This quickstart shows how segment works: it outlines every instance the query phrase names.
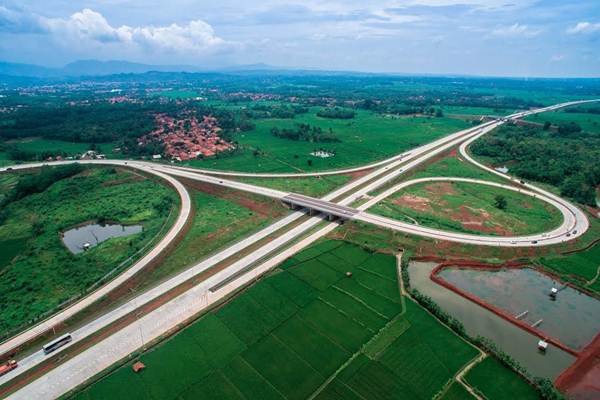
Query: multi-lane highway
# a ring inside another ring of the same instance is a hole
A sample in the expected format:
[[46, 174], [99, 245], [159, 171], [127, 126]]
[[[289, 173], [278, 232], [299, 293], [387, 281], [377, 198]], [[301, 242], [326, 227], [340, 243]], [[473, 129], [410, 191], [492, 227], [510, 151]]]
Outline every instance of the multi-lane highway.
[[[186, 292], [172, 299], [143, 316], [134, 324], [127, 326], [65, 362], [42, 377], [30, 383], [13, 394], [12, 398], [54, 398], [82, 383], [106, 366], [117, 361], [138, 348], [143, 340], [147, 341], [158, 337], [221, 298], [236, 290], [243, 284], [330, 231], [338, 225], [334, 222], [311, 234], [298, 243], [292, 244], [295, 239], [308, 233], [323, 221], [320, 217], [313, 217], [296, 226], [290, 225], [304, 216], [303, 212], [295, 212], [247, 238], [235, 244], [102, 316], [72, 332], [74, 341], [56, 352], [68, 351], [69, 347], [132, 312], [222, 261], [227, 259], [261, 240], [276, 234], [273, 239]], [[379, 168], [320, 199], [303, 196], [205, 175], [185, 169], [159, 164], [116, 160], [91, 162], [125, 165], [149, 172], [184, 177], [286, 200], [297, 205], [331, 213], [338, 211], [352, 213], [352, 217], [367, 222], [395, 228], [399, 226], [364, 212], [372, 203], [366, 203], [354, 210], [348, 206], [365, 195], [382, 186], [434, 156], [464, 142], [469, 142], [497, 127], [509, 119], [557, 108], [562, 105], [552, 107], [519, 113], [453, 134], [386, 161]], [[0, 378], [0, 384], [6, 383], [30, 369], [45, 362], [46, 357], [41, 351], [19, 360], [20, 367]], [[410, 233], [427, 235], [419, 226], [408, 224], [403, 229]], [[554, 201], [568, 208], [564, 200], [543, 194], [549, 202]], [[12, 339], [12, 344], [27, 342], [20, 335]], [[542, 193], [536, 188], [528, 184], [526, 191], [530, 193]], [[442, 231], [444, 235], [461, 235]], [[15, 166], [12, 168], [26, 168], [29, 166]], [[565, 221], [574, 222], [567, 215]], [[457, 241], [469, 240], [458, 237]], [[585, 230], [582, 224], [581, 233]]]

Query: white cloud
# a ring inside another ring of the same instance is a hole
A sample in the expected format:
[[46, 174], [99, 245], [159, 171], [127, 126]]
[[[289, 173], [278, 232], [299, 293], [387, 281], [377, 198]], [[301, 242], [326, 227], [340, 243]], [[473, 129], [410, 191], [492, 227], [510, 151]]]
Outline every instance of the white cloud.
[[[32, 31], [49, 34], [58, 41], [67, 44], [117, 44], [123, 45], [127, 48], [135, 47], [148, 50], [163, 50], [185, 54], [189, 52], [193, 55], [218, 52], [237, 45], [217, 36], [212, 26], [201, 20], [194, 20], [184, 24], [173, 24], [166, 26], [140, 26], [134, 27], [123, 25], [116, 27], [111, 25], [101, 13], [87, 8], [73, 14], [67, 18], [30, 17], [27, 21], [36, 21], [35, 28], [27, 28]], [[0, 7], [0, 20], [17, 20], [17, 15], [23, 15], [14, 11], [10, 14]]]
[[562, 61], [566, 59], [566, 55], [562, 54], [556, 54], [551, 56], [550, 61], [554, 62], [558, 62]]
[[570, 28], [567, 29], [567, 33], [570, 34], [586, 34], [593, 33], [599, 31], [600, 31], [600, 23], [580, 22], [574, 26]]
[[491, 33], [493, 36], [508, 37], [531, 37], [536, 36], [541, 33], [541, 30], [532, 29], [526, 25], [516, 23], [509, 26], [500, 27], [492, 31]]

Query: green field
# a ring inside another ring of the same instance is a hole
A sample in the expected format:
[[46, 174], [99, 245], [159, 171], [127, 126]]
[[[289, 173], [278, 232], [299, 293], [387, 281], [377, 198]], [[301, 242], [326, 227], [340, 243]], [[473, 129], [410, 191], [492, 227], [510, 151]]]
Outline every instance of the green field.
[[575, 253], [566, 256], [548, 257], [540, 258], [539, 263], [556, 273], [563, 275], [574, 277], [578, 280], [580, 285], [587, 286], [595, 291], [600, 292], [600, 261], [600, 243], [597, 243], [586, 251]]
[[257, 185], [279, 190], [307, 195], [307, 196], [320, 197], [342, 186], [350, 181], [352, 177], [345, 175], [330, 175], [332, 176], [297, 178], [236, 178], [236, 180], [246, 183]]
[[245, 202], [237, 203], [232, 199], [227, 199], [191, 189], [190, 194], [193, 200], [195, 208], [194, 218], [191, 227], [173, 252], [169, 254], [159, 267], [144, 276], [145, 283], [151, 283], [190, 266], [222, 248], [264, 227], [278, 216], [285, 213], [286, 209], [282, 206], [263, 197], [248, 195], [244, 197], [258, 203], [263, 202], [268, 213], [261, 210], [257, 211], [244, 206]]
[[[440, 324], [414, 303], [408, 301], [404, 313], [399, 294], [395, 259], [338, 241], [324, 241], [309, 248], [282, 263], [279, 268], [218, 309], [212, 311], [173, 337], [138, 357], [147, 367], [141, 373], [135, 374], [128, 363], [75, 395], [76, 399], [167, 399], [228, 398], [251, 399], [305, 399], [313, 395], [320, 399], [347, 398], [367, 399], [392, 398], [429, 399], [443, 387], [461, 367], [476, 355], [477, 351]], [[352, 272], [352, 278], [345, 277], [345, 272]]]
[[471, 115], [490, 115], [501, 116], [510, 114], [514, 112], [514, 110], [493, 108], [481, 107], [452, 106], [442, 106], [441, 108], [445, 114]]
[[[42, 316], [67, 300], [80, 296], [89, 287], [151, 241], [162, 231], [169, 216], [177, 213], [178, 197], [170, 188], [133, 172], [108, 168], [89, 168], [72, 177], [63, 179], [53, 184], [43, 192], [30, 195], [6, 205], [2, 212], [3, 221], [0, 228], [0, 290], [3, 294], [0, 300], [0, 317], [2, 334]], [[72, 254], [61, 242], [61, 232], [83, 223], [92, 221], [109, 221], [124, 224], [143, 224], [143, 232], [129, 236], [110, 239], [84, 253]], [[3, 182], [10, 175], [2, 175]]]
[[517, 399], [521, 400], [536, 399], [541, 399], [535, 389], [515, 373], [505, 367], [498, 361], [494, 358], [488, 357], [472, 368], [465, 376], [465, 381], [480, 393], [484, 395], [487, 400], [506, 400]]
[[566, 112], [563, 110], [557, 110], [533, 115], [526, 118], [526, 120], [543, 124], [547, 121], [557, 126], [563, 123], [574, 122], [580, 126], [584, 132], [600, 134], [600, 114]]
[[[434, 228], [479, 234], [500, 235], [522, 235], [547, 231], [560, 225], [562, 218], [560, 212], [552, 206], [540, 200], [505, 189], [464, 182], [432, 182], [413, 185], [398, 192], [372, 207], [371, 211], [384, 216]], [[495, 206], [495, 198], [498, 194], [505, 197], [507, 206], [502, 210]]]
[[[222, 158], [190, 161], [189, 165], [205, 168], [258, 172], [286, 172], [315, 171], [362, 165], [389, 157], [424, 143], [430, 142], [447, 134], [463, 129], [469, 125], [461, 120], [445, 118], [412, 117], [390, 118], [368, 111], [357, 111], [355, 118], [348, 120], [331, 119], [318, 117], [316, 113], [320, 108], [312, 107], [309, 113], [298, 115], [293, 119], [258, 119], [252, 121], [257, 125], [253, 131], [236, 133], [235, 138], [243, 148], [231, 155]], [[271, 134], [271, 127], [292, 128], [299, 122], [321, 127], [325, 131], [331, 129], [341, 142], [337, 143], [313, 143], [305, 141], [296, 141], [276, 137]], [[309, 154], [320, 148], [336, 151], [336, 155], [328, 158], [319, 158]], [[258, 149], [262, 152], [254, 156], [254, 149]], [[307, 164], [309, 159], [313, 165]]]

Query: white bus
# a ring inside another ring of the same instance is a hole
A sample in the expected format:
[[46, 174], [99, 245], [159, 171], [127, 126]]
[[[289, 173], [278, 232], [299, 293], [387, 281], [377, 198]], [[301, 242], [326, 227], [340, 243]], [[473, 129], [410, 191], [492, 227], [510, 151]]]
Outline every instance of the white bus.
[[72, 337], [70, 333], [68, 333], [46, 344], [42, 347], [43, 353], [48, 354], [63, 346], [72, 341]]

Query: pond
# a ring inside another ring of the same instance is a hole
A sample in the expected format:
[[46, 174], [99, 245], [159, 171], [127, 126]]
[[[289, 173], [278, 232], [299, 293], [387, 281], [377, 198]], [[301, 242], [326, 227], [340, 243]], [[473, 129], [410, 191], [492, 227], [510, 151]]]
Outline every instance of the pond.
[[436, 263], [411, 261], [408, 269], [411, 286], [433, 299], [444, 310], [463, 323], [468, 333], [473, 336], [481, 335], [493, 341], [503, 351], [515, 359], [535, 376], [554, 379], [565, 369], [575, 361], [575, 357], [568, 353], [552, 345], [546, 353], [542, 353], [537, 350], [537, 345], [539, 338], [466, 298], [451, 290], [439, 285], [430, 279], [430, 274], [437, 265]]
[[[572, 349], [581, 351], [600, 331], [600, 301], [556, 280], [552, 277], [532, 268], [514, 268], [497, 270], [454, 268], [447, 268], [440, 271], [438, 276], [456, 287], [474, 295], [486, 302], [514, 316], [522, 315], [519, 319], [529, 325], [537, 324], [539, 330], [558, 340]], [[549, 296], [552, 288], [559, 289], [554, 299]]]
[[142, 232], [144, 226], [140, 225], [101, 224], [88, 224], [71, 229], [63, 233], [62, 238], [63, 243], [72, 253], [77, 254], [83, 252], [88, 245], [91, 248], [111, 238], [127, 236]]

